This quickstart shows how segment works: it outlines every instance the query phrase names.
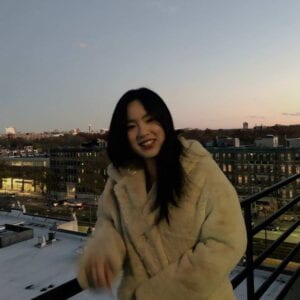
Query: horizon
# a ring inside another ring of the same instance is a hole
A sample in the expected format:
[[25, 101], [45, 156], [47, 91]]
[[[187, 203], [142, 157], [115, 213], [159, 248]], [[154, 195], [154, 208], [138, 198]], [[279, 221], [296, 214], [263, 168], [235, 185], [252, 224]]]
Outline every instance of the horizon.
[[293, 0], [286, 1], [274, 0], [243, 2], [218, 0], [211, 2], [194, 0], [183, 2], [179, 0], [113, 1], [48, 0], [43, 1], [31, 0], [24, 2], [16, 0], [5, 0], [0, 3], [0, 33], [2, 40], [0, 47], [0, 133], [12, 125], [21, 132], [40, 132], [63, 128], [59, 130], [87, 129], [90, 123], [93, 129], [108, 128], [115, 104], [124, 92], [130, 89], [144, 86], [154, 90], [164, 99], [171, 112], [176, 128], [233, 129], [242, 127], [243, 122], [248, 122], [249, 127], [262, 124], [266, 126], [300, 124], [300, 61], [298, 57], [300, 50], [300, 19], [298, 15], [300, 2]]
[[[55, 132], [62, 133], [69, 133], [73, 131], [75, 129], [79, 130], [79, 133], [82, 133], [99, 134], [101, 130], [105, 131], [109, 131], [109, 129], [107, 128], [103, 128], [91, 129], [91, 131], [90, 132], [82, 130], [80, 128], [66, 129], [59, 129], [55, 128], [57, 129], [53, 129], [41, 131], [20, 131], [16, 130], [16, 134], [34, 134], [51, 133]], [[210, 130], [215, 130], [213, 131], [220, 130], [236, 130], [243, 129], [242, 125], [241, 127], [233, 128], [207, 128], [187, 127], [176, 127], [175, 130], [203, 130], [201, 131]], [[248, 126], [248, 130], [252, 130], [256, 127], [271, 128], [271, 127], [280, 126], [288, 127], [293, 126], [300, 126], [300, 122], [299, 124], [275, 124], [267, 126], [263, 124], [256, 124], [253, 126]], [[0, 135], [9, 135], [4, 132], [0, 131]], [[11, 127], [16, 128], [12, 126], [8, 126]]]

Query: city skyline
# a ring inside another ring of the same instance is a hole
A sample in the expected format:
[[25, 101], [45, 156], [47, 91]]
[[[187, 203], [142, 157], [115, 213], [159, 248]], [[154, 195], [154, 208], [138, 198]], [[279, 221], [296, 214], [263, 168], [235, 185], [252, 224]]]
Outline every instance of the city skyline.
[[191, 1], [185, 2], [177, 0], [121, 1], [38, 1], [30, 0], [25, 2], [3, 0], [0, 4], [0, 34], [2, 41], [0, 47], [0, 133], [4, 133], [5, 127], [14, 126], [20, 132], [41, 132], [55, 129], [66, 130], [77, 128], [85, 131], [91, 123], [93, 129], [108, 128], [113, 109], [117, 101], [126, 90], [143, 86], [149, 87], [160, 94], [170, 108], [176, 128], [240, 128], [245, 120], [251, 127], [262, 124], [266, 126], [300, 124], [299, 84], [300, 66], [298, 55], [300, 48], [300, 21], [298, 15], [300, 5], [299, 1], [253, 1], [246, 3], [232, 0], [226, 1]]

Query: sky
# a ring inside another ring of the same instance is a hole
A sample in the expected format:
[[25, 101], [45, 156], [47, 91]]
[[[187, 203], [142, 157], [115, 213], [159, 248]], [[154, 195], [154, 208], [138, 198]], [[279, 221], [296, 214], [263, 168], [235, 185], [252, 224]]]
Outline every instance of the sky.
[[144, 86], [156, 91], [167, 104], [173, 116], [176, 128], [240, 128], [245, 120], [251, 127], [262, 124], [269, 126], [276, 124], [300, 124], [300, 0], [253, 0], [249, 1], [231, 0], [57, 0], [0, 0], [0, 133], [4, 132], [5, 127], [13, 126], [20, 132], [39, 132], [51, 130], [70, 130], [76, 127], [86, 132], [90, 123], [92, 129], [108, 128], [114, 107], [118, 100], [127, 90]]

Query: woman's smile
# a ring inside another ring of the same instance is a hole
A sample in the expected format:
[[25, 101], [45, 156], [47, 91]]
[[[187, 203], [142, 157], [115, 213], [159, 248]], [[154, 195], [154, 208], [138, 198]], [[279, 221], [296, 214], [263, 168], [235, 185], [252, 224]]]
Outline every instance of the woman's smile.
[[145, 159], [153, 158], [158, 155], [165, 140], [165, 133], [159, 122], [152, 116], [147, 113], [140, 101], [134, 100], [128, 104], [127, 111], [127, 132], [128, 140], [132, 150], [141, 157]]

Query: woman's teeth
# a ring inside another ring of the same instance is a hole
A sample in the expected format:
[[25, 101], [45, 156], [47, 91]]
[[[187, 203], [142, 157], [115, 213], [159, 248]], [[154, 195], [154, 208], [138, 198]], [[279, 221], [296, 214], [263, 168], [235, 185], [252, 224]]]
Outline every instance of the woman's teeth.
[[148, 140], [146, 141], [141, 143], [140, 145], [143, 146], [148, 146], [154, 143], [154, 140]]

